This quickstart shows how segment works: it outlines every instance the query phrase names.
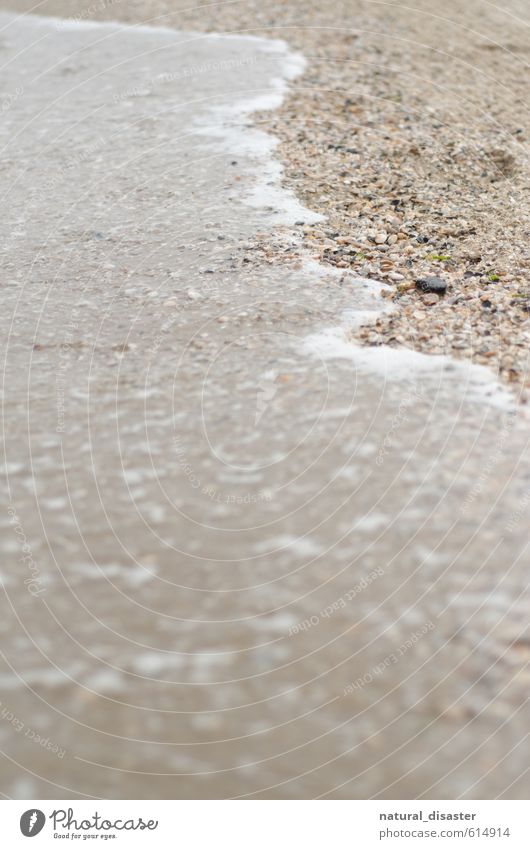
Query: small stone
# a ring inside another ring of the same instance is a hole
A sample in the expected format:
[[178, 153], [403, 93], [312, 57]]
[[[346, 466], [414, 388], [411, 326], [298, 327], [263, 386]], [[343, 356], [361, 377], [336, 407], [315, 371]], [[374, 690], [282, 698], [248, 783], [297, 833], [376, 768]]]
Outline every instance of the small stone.
[[376, 244], [381, 245], [385, 243], [387, 239], [387, 235], [385, 231], [377, 233], [374, 240]]
[[192, 300], [197, 300], [201, 298], [201, 297], [200, 293], [194, 290], [190, 289], [187, 293], [188, 298]]
[[398, 272], [393, 271], [388, 274], [389, 278], [396, 282], [401, 281], [404, 279], [404, 275], [403, 275]]
[[440, 277], [432, 276], [420, 279], [416, 282], [416, 286], [420, 291], [434, 293], [442, 295], [447, 291], [447, 283]]
[[439, 301], [439, 299], [438, 295], [434, 294], [427, 294], [422, 298], [422, 302], [426, 305], [428, 306], [432, 306], [436, 305]]
[[393, 234], [388, 237], [387, 242], [390, 245], [392, 245], [396, 243], [398, 239], [397, 235]]

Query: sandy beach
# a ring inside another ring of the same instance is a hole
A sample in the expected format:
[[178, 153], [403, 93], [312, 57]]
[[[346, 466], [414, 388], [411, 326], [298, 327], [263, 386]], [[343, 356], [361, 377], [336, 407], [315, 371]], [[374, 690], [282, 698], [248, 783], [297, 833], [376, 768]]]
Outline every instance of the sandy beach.
[[0, 793], [12, 799], [527, 799], [530, 454], [526, 400], [528, 230], [523, 5], [446, 4], [442, 15], [430, 0], [417, 9], [384, 3], [228, 3], [180, 9], [173, 2], [5, 2], [0, 12], [3, 118], [0, 128], [2, 291], [2, 415], [6, 502], [0, 516], [2, 543], [0, 634]]

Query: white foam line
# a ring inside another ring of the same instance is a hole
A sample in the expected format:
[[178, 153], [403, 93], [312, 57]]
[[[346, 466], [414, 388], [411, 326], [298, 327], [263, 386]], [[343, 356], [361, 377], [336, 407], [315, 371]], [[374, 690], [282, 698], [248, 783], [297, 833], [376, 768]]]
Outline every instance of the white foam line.
[[[386, 377], [391, 382], [411, 381], [417, 378], [432, 379], [439, 387], [441, 380], [454, 391], [464, 395], [466, 401], [490, 405], [505, 410], [516, 410], [518, 406], [512, 393], [501, 385], [490, 368], [464, 360], [458, 360], [446, 355], [430, 355], [407, 348], [394, 348], [386, 345], [369, 347], [356, 344], [347, 336], [351, 328], [346, 326], [337, 326], [312, 334], [303, 343], [302, 350], [305, 354], [325, 360], [340, 359], [350, 360], [358, 372]], [[369, 323], [370, 318], [363, 310], [354, 315], [359, 324]]]
[[272, 208], [274, 212], [273, 223], [291, 225], [300, 219], [309, 224], [324, 221], [324, 216], [308, 209], [301, 204], [293, 191], [283, 185], [283, 166], [273, 155], [279, 141], [276, 137], [247, 124], [251, 115], [258, 112], [278, 109], [284, 101], [288, 90], [288, 81], [293, 80], [303, 72], [307, 63], [302, 54], [290, 52], [286, 43], [278, 41], [276, 52], [284, 52], [281, 75], [272, 79], [269, 84], [271, 90], [258, 92], [250, 98], [247, 94], [234, 104], [213, 107], [210, 112], [210, 118], [195, 125], [200, 134], [212, 137], [228, 152], [235, 155], [250, 157], [256, 162], [255, 183], [241, 198], [244, 203], [256, 209]]

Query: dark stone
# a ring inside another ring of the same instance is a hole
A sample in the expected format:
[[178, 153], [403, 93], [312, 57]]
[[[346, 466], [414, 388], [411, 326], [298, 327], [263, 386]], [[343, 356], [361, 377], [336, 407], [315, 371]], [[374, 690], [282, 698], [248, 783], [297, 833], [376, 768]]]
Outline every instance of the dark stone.
[[434, 276], [423, 278], [416, 281], [416, 288], [425, 293], [430, 292], [442, 295], [447, 291], [447, 283], [442, 278]]

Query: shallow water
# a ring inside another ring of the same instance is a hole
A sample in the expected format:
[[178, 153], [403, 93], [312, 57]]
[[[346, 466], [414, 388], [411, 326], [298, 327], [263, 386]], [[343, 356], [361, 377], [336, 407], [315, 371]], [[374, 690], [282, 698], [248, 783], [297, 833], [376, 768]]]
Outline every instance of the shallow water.
[[358, 320], [350, 311], [380, 308], [376, 285], [323, 270], [309, 259], [298, 268], [273, 264], [245, 247], [259, 234], [312, 217], [279, 187], [272, 140], [250, 126], [252, 106], [273, 106], [301, 62], [277, 42], [0, 16], [4, 111], [0, 134], [3, 205], [3, 417], [8, 497], [1, 518], [3, 539], [0, 693], [1, 792], [13, 798], [135, 797], [528, 797], [524, 746], [528, 725], [528, 522], [530, 476], [527, 448], [528, 419], [483, 372], [442, 359], [354, 348], [334, 325]]

